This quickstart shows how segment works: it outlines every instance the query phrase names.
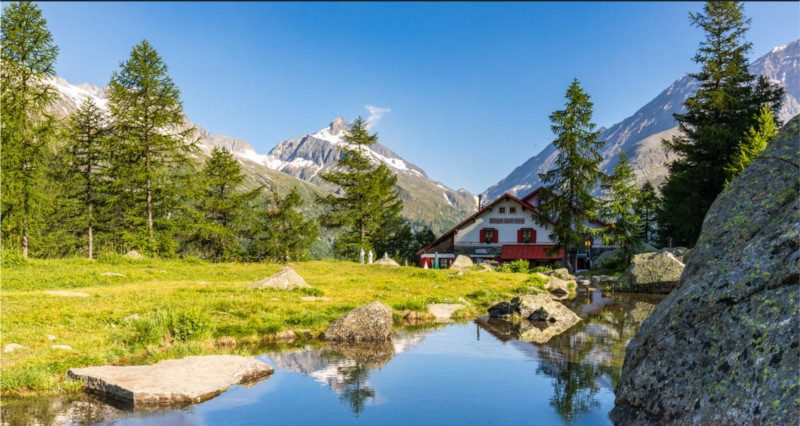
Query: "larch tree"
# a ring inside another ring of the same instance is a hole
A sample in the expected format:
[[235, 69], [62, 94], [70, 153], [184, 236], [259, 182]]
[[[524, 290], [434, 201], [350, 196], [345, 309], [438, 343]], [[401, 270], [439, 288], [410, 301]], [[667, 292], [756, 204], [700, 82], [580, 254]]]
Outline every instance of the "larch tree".
[[750, 127], [739, 144], [738, 150], [733, 154], [730, 164], [724, 169], [727, 172], [726, 185], [749, 165], [766, 147], [769, 142], [778, 132], [778, 128], [773, 116], [773, 112], [769, 107], [763, 106], [756, 118], [757, 124]]
[[606, 245], [618, 244], [623, 253], [625, 262], [629, 263], [636, 249], [641, 242], [638, 237], [640, 218], [636, 211], [636, 202], [639, 197], [639, 191], [636, 185], [634, 175], [626, 155], [623, 151], [619, 156], [617, 164], [614, 168], [613, 174], [607, 177], [602, 184], [604, 192], [601, 209], [603, 218], [611, 222], [611, 226], [601, 230], [601, 235]]
[[46, 110], [59, 97], [50, 81], [55, 74], [55, 62], [59, 52], [40, 9], [35, 3], [23, 2], [12, 2], [2, 9], [2, 33], [0, 37], [1, 60], [0, 65], [0, 131], [2, 135], [0, 167], [2, 199], [0, 218], [5, 242], [18, 240], [24, 257], [28, 258], [30, 229], [38, 206], [42, 202], [39, 190], [46, 147], [55, 133], [55, 120]]
[[94, 251], [94, 236], [95, 214], [100, 201], [99, 190], [103, 187], [106, 176], [104, 172], [107, 165], [106, 147], [109, 131], [107, 114], [97, 106], [91, 98], [87, 98], [79, 108], [67, 118], [66, 134], [69, 145], [70, 174], [77, 187], [73, 197], [80, 205], [85, 214], [82, 218], [80, 226], [86, 230], [88, 258], [92, 260]]
[[659, 234], [664, 238], [672, 238], [693, 244], [698, 237], [705, 214], [712, 203], [724, 187], [729, 175], [726, 169], [730, 168], [739, 149], [739, 144], [749, 128], [757, 125], [757, 118], [762, 108], [767, 107], [775, 118], [781, 105], [784, 93], [783, 88], [772, 84], [763, 76], [757, 77], [749, 73], [746, 55], [751, 49], [751, 43], [745, 41], [745, 34], [749, 27], [750, 19], [744, 18], [742, 2], [722, 1], [710, 1], [705, 4], [702, 13], [689, 13], [691, 23], [705, 32], [705, 38], [694, 58], [695, 62], [701, 64], [700, 72], [688, 74], [700, 83], [698, 91], [683, 102], [687, 112], [674, 115], [679, 124], [680, 134], [663, 143], [679, 157], [669, 167], [669, 174], [661, 189], [663, 205], [659, 212]]
[[319, 235], [319, 226], [314, 219], [307, 219], [303, 217], [302, 212], [303, 202], [298, 191], [294, 187], [285, 197], [275, 194], [268, 200], [266, 207], [258, 216], [257, 222], [258, 224], [250, 243], [250, 252], [256, 255], [276, 258], [282, 261], [304, 258]]
[[545, 189], [545, 196], [539, 208], [545, 216], [532, 215], [535, 220], [544, 225], [550, 226], [549, 219], [554, 220], [550, 239], [555, 242], [554, 249], [564, 249], [563, 263], [573, 271], [576, 265], [572, 265], [568, 260], [570, 250], [585, 241], [593, 232], [582, 223], [586, 220], [597, 217], [598, 203], [591, 194], [603, 175], [600, 169], [602, 158], [599, 152], [605, 142], [599, 140], [600, 132], [595, 130], [596, 126], [592, 121], [593, 104], [576, 77], [567, 90], [565, 108], [554, 112], [550, 116], [552, 132], [557, 136], [553, 143], [558, 152], [553, 168], [547, 172], [538, 175]]
[[645, 242], [649, 243], [655, 235], [656, 213], [660, 201], [652, 184], [647, 180], [639, 190], [634, 207], [635, 214], [639, 216], [639, 236]]
[[[108, 87], [108, 98], [114, 132], [113, 136], [112, 171], [115, 204], [122, 210], [118, 211], [125, 243], [132, 244], [153, 253], [170, 250], [173, 238], [169, 221], [178, 208], [176, 189], [180, 181], [175, 172], [192, 167], [189, 155], [197, 146], [190, 138], [194, 129], [185, 125], [180, 91], [168, 74], [168, 68], [158, 53], [146, 39], [132, 48], [129, 59], [120, 63], [120, 69], [113, 72]], [[156, 236], [160, 221], [165, 234], [157, 241]]]

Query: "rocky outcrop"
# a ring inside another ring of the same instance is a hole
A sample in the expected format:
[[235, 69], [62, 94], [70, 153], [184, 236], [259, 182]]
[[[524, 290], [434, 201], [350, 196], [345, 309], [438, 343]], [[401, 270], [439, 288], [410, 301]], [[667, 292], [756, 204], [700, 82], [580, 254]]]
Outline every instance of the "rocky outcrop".
[[575, 323], [581, 319], [572, 311], [560, 303], [551, 299], [549, 295], [543, 294], [536, 295], [524, 295], [513, 299], [509, 302], [502, 302], [491, 307], [488, 311], [491, 317], [509, 319], [516, 316], [533, 321], [543, 321], [552, 323], [557, 322], [568, 322]]
[[272, 374], [272, 367], [254, 358], [231, 355], [211, 355], [207, 356], [195, 356], [161, 361], [153, 365], [129, 366], [107, 366], [80, 368], [74, 368], [68, 371], [67, 377], [81, 382], [84, 390], [135, 408], [154, 406], [177, 405], [181, 406], [202, 402], [223, 392], [233, 385], [256, 380]]
[[287, 266], [283, 268], [277, 273], [270, 277], [257, 282], [248, 287], [260, 289], [268, 288], [280, 290], [293, 290], [297, 288], [308, 288], [310, 287], [299, 274], [296, 273], [292, 268]]
[[458, 255], [450, 267], [450, 269], [461, 271], [470, 269], [474, 265], [472, 261], [468, 256], [462, 255]]
[[556, 277], [563, 280], [568, 281], [576, 281], [576, 277], [574, 275], [570, 274], [568, 268], [558, 268], [547, 272], [546, 275], [553, 277]]
[[668, 293], [676, 287], [684, 268], [684, 264], [677, 259], [673, 254], [667, 251], [662, 252], [646, 253], [635, 255], [630, 266], [612, 286], [614, 291], [625, 292], [656, 293]]
[[392, 321], [392, 312], [391, 308], [377, 301], [366, 305], [359, 307], [339, 318], [331, 324], [327, 328], [320, 337], [322, 340], [339, 341], [385, 341], [390, 340]]
[[772, 141], [761, 155], [723, 190], [707, 213], [698, 242], [690, 254], [678, 288], [663, 300], [646, 320], [627, 348], [621, 377], [616, 388], [616, 402], [610, 416], [616, 424], [773, 424], [777, 425], [796, 424], [799, 416], [798, 391], [800, 356], [800, 242], [800, 186], [798, 165], [800, 137], [796, 132], [789, 137], [780, 136]]

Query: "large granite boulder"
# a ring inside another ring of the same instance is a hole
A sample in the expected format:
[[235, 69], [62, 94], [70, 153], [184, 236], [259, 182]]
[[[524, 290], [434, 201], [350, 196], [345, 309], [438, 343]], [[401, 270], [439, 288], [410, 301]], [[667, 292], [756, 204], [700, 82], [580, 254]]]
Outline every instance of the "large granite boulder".
[[296, 273], [292, 268], [287, 266], [283, 268], [277, 273], [272, 276], [257, 282], [249, 286], [249, 288], [263, 289], [268, 288], [280, 290], [293, 290], [297, 288], [308, 288], [310, 287], [299, 274]]
[[543, 321], [552, 323], [557, 322], [568, 322], [575, 323], [581, 319], [572, 311], [559, 302], [552, 300], [550, 296], [546, 294], [537, 294], [535, 295], [524, 295], [516, 297], [509, 302], [502, 302], [491, 307], [488, 311], [491, 317], [496, 318], [504, 318], [508, 319], [516, 316], [533, 321]]
[[390, 307], [376, 301], [355, 309], [334, 321], [319, 337], [324, 340], [337, 341], [349, 341], [353, 342], [366, 341], [385, 341], [390, 340], [392, 321], [392, 311]]
[[558, 268], [547, 272], [546, 275], [559, 278], [566, 281], [575, 281], [576, 279], [575, 275], [570, 274], [568, 268]]
[[454, 261], [451, 265], [449, 269], [461, 271], [470, 269], [474, 265], [472, 261], [468, 256], [462, 255], [458, 255]]
[[[615, 407], [609, 415], [616, 424], [788, 425], [797, 423], [800, 416], [800, 373], [800, 314], [800, 171], [798, 167], [800, 138], [795, 130], [792, 137], [778, 137], [717, 197], [706, 216], [698, 242], [690, 254], [678, 288], [659, 304], [627, 347], [621, 377], [616, 388]], [[795, 129], [800, 118], [792, 119]]]
[[86, 391], [134, 408], [153, 406], [178, 405], [183, 406], [201, 402], [216, 396], [234, 385], [251, 382], [272, 374], [272, 367], [254, 358], [234, 355], [209, 355], [207, 356], [191, 356], [180, 359], [173, 359], [161, 361], [153, 365], [127, 366], [103, 366], [70, 369], [67, 373], [68, 378], [80, 381]]
[[684, 269], [684, 264], [677, 259], [673, 254], [667, 251], [662, 252], [646, 253], [635, 255], [630, 266], [612, 286], [614, 291], [625, 292], [656, 293], [669, 293], [678, 285], [678, 281]]

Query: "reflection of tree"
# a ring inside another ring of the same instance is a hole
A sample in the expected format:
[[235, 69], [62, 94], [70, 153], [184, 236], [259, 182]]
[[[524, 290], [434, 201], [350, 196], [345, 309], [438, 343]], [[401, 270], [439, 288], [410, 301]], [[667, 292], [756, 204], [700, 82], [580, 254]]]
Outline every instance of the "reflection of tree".
[[596, 365], [572, 363], [564, 359], [554, 359], [548, 360], [542, 359], [537, 373], [544, 374], [554, 378], [553, 387], [553, 394], [550, 404], [565, 421], [571, 423], [580, 415], [598, 407], [601, 403], [595, 398], [599, 389], [595, 380], [603, 374], [602, 368]]
[[364, 409], [367, 397], [374, 399], [376, 391], [367, 385], [367, 381], [370, 371], [369, 367], [363, 364], [357, 363], [356, 365], [339, 367], [338, 370], [343, 380], [344, 387], [340, 397], [340, 401], [348, 403], [352, 411], [358, 416]]

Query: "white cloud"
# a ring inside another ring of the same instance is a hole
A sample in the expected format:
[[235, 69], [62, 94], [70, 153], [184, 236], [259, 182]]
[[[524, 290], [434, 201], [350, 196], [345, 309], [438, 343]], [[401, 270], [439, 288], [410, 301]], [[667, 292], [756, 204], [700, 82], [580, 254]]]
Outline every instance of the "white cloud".
[[371, 129], [378, 124], [378, 122], [382, 119], [383, 115], [392, 111], [388, 108], [377, 107], [370, 105], [366, 105], [365, 108], [370, 112], [370, 116], [366, 120], [368, 129]]

